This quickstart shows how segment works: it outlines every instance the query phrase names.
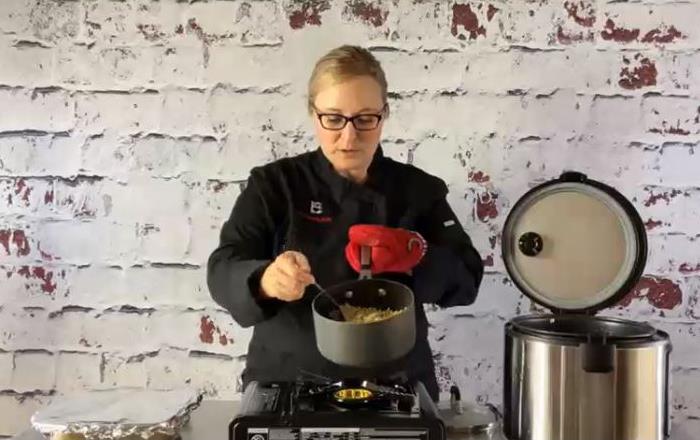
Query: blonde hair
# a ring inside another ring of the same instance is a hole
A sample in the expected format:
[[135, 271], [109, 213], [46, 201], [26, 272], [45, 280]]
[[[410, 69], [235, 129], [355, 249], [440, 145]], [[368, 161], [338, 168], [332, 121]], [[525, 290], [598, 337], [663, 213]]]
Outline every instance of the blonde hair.
[[379, 62], [370, 51], [358, 46], [344, 45], [331, 50], [318, 60], [312, 72], [308, 85], [308, 100], [307, 104], [309, 113], [313, 113], [314, 102], [318, 93], [327, 83], [336, 84], [360, 76], [369, 76], [376, 80], [380, 87], [384, 104], [387, 104], [387, 83], [384, 71]]

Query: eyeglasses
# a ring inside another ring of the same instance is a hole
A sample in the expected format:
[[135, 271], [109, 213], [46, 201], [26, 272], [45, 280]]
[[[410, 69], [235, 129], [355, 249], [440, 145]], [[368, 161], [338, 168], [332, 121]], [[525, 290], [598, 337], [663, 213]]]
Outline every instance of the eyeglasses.
[[370, 131], [376, 129], [383, 117], [386, 106], [386, 104], [379, 114], [359, 114], [351, 117], [347, 117], [341, 114], [331, 113], [320, 113], [314, 107], [314, 109], [322, 127], [329, 130], [338, 131], [344, 129], [348, 122], [351, 122], [356, 130], [361, 131]]

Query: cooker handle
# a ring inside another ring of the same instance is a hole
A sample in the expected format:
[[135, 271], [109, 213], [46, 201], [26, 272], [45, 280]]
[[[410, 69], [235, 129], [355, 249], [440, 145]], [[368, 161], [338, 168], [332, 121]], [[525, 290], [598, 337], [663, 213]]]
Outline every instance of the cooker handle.
[[461, 394], [459, 389], [457, 385], [452, 385], [450, 388], [450, 404], [452, 411], [456, 414], [463, 414], [463, 408], [461, 402]]
[[670, 394], [671, 390], [670, 385], [670, 356], [672, 349], [671, 343], [670, 345], [669, 343], [666, 353], [665, 391], [664, 408], [664, 433], [666, 438], [670, 437], [671, 426], [670, 417], [670, 411], [669, 409], [671, 401]]
[[585, 371], [591, 373], [610, 373], [614, 368], [614, 364], [615, 344], [608, 343], [605, 333], [598, 342], [589, 334], [587, 343], [582, 344], [582, 366]]
[[580, 172], [574, 171], [565, 171], [560, 175], [559, 180], [566, 182], [585, 182], [588, 176]]

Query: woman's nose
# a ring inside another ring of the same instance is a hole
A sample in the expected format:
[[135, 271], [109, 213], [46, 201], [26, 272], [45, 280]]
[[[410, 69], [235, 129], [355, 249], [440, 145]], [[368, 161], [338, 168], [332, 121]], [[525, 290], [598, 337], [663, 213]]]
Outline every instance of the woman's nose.
[[359, 136], [358, 135], [357, 131], [352, 122], [348, 121], [348, 122], [341, 132], [341, 137], [342, 139], [350, 141], [355, 139]]

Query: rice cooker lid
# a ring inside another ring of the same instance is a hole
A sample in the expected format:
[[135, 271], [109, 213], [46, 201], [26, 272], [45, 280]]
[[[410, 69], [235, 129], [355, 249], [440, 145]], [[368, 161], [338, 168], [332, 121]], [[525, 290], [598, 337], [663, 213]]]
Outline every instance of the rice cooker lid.
[[646, 262], [647, 248], [645, 228], [640, 216], [629, 201], [613, 188], [577, 172], [566, 172], [558, 178], [544, 183], [530, 190], [517, 201], [507, 217], [502, 234], [502, 254], [506, 268], [515, 285], [533, 301], [555, 312], [592, 313], [616, 303], [629, 292], [641, 277]]

